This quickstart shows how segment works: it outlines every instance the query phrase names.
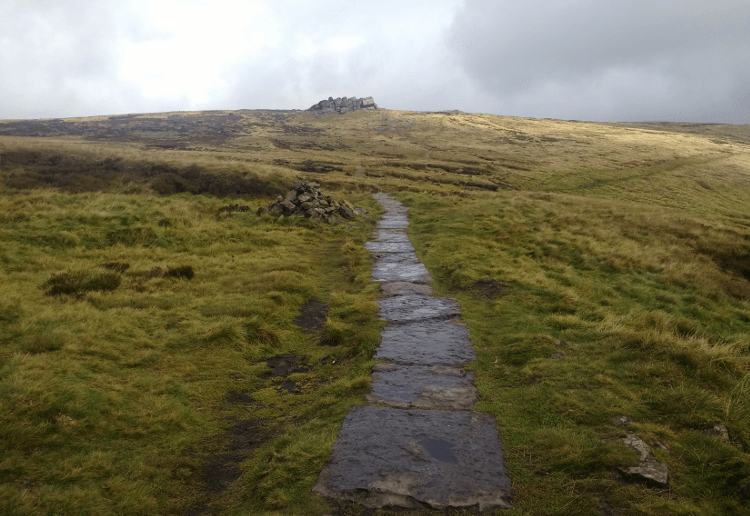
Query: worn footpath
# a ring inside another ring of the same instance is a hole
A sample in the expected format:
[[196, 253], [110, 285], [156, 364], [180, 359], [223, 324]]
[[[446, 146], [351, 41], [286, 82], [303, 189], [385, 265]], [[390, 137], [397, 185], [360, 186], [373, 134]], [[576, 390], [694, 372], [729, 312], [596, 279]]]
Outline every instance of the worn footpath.
[[353, 407], [345, 419], [333, 449], [332, 459], [323, 469], [313, 490], [324, 497], [355, 502], [369, 508], [395, 507], [412, 508], [475, 508], [481, 511], [511, 507], [511, 487], [503, 461], [503, 452], [493, 415], [468, 410], [478, 400], [472, 373], [463, 370], [463, 364], [476, 359], [468, 331], [460, 322], [460, 307], [454, 299], [432, 297], [431, 275], [418, 259], [406, 233], [408, 222], [406, 207], [386, 194], [375, 194], [387, 211], [379, 223], [375, 241], [365, 244], [374, 255], [373, 280], [381, 283], [380, 316], [390, 324], [382, 331], [375, 357], [379, 362], [373, 369], [372, 389], [367, 398], [370, 405]]

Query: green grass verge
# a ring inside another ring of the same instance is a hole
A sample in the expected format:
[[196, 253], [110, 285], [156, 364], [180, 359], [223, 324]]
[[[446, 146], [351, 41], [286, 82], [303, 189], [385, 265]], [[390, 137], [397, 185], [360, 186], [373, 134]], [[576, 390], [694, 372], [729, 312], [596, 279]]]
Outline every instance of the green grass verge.
[[[557, 194], [510, 193], [459, 197], [401, 194], [397, 197], [409, 206], [412, 217], [410, 235], [423, 262], [436, 278], [436, 294], [458, 298], [479, 360], [467, 367], [475, 370], [481, 397], [476, 409], [496, 415], [514, 490], [516, 509], [501, 514], [545, 515], [602, 514], [601, 499], [628, 515], [675, 514], [745, 514], [747, 501], [741, 499], [737, 489], [750, 479], [750, 281], [740, 255], [750, 236], [748, 227], [718, 216], [693, 216], [684, 211]], [[625, 414], [635, 422], [630, 427], [654, 449], [654, 453], [670, 469], [670, 487], [663, 490], [617, 483], [612, 471], [634, 464], [637, 456], [621, 442], [627, 431], [614, 425], [612, 417]], [[715, 424], [727, 425], [731, 439], [728, 443], [702, 433]], [[496, 298], [483, 297], [488, 279], [502, 283]]]
[[[310, 492], [350, 404], [361, 403], [368, 386], [370, 355], [379, 340], [375, 286], [369, 283], [370, 263], [362, 244], [368, 239], [380, 208], [369, 196], [349, 197], [371, 214], [346, 223], [326, 225], [295, 218], [280, 220], [254, 215], [255, 208], [270, 200], [254, 200], [252, 212], [216, 217], [217, 211], [231, 200], [186, 194], [169, 197], [107, 193], [66, 194], [48, 190], [0, 196], [0, 485], [0, 514], [185, 514], [194, 509], [230, 514], [322, 514], [328, 505]], [[313, 296], [330, 306], [323, 334], [330, 346], [322, 346], [293, 323], [301, 307]], [[279, 354], [297, 354], [302, 371], [290, 375], [298, 390], [292, 394], [275, 386], [264, 361]], [[235, 469], [240, 478], [226, 490], [207, 491], [204, 473], [224, 456], [231, 459], [222, 466]]]

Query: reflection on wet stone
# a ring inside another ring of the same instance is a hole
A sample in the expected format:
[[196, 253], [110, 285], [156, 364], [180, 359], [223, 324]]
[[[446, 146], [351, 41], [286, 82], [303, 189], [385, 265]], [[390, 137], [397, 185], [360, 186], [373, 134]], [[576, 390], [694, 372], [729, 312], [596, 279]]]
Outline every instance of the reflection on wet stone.
[[374, 358], [405, 365], [458, 365], [477, 359], [468, 337], [469, 333], [465, 327], [450, 321], [436, 321], [431, 323], [419, 322], [388, 326], [381, 331], [381, 345], [376, 349]]
[[411, 264], [382, 262], [374, 265], [372, 269], [372, 281], [379, 282], [393, 282], [397, 281], [419, 283], [427, 283], [432, 281], [432, 278], [424, 265], [420, 263]]
[[502, 457], [502, 444], [498, 438], [494, 417], [488, 414], [465, 411], [408, 410], [371, 406], [359, 406], [352, 409], [345, 419], [338, 437], [333, 446], [333, 458], [324, 468], [313, 491], [321, 495], [358, 502], [366, 507], [393, 506], [411, 508], [422, 508], [421, 503], [437, 509], [449, 507], [476, 507], [483, 511], [495, 508], [509, 508], [511, 504], [511, 488]]
[[421, 443], [433, 458], [446, 462], [457, 464], [458, 461], [453, 452], [451, 443], [446, 440], [425, 438]]
[[402, 253], [372, 253], [376, 261], [375, 266], [376, 266], [382, 263], [394, 263], [415, 264], [420, 263], [415, 252], [406, 252]]
[[460, 315], [460, 308], [458, 304], [454, 299], [446, 298], [437, 298], [418, 294], [394, 297], [379, 300], [378, 303], [381, 309], [380, 313], [382, 318], [389, 322], [398, 323], [402, 323], [432, 319], [444, 319], [454, 317]]
[[384, 253], [401, 253], [414, 252], [414, 248], [411, 243], [395, 242], [367, 242], [364, 246], [368, 251]]
[[474, 374], [456, 368], [420, 366], [403, 366], [390, 363], [387, 371], [382, 368], [371, 375], [373, 379], [371, 392], [367, 397], [368, 402], [406, 408], [412, 407], [429, 408], [460, 409], [470, 408], [477, 400], [478, 394], [473, 382]]
[[405, 231], [389, 230], [378, 230], [375, 235], [375, 240], [382, 242], [397, 242], [410, 243], [408, 236]]

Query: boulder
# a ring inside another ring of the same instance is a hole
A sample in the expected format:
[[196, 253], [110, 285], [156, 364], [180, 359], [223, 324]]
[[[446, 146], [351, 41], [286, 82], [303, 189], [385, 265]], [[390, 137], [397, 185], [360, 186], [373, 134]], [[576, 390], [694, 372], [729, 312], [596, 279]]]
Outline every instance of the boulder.
[[353, 211], [354, 210], [351, 210], [346, 206], [342, 204], [339, 208], [338, 212], [343, 218], [348, 219], [352, 219], [356, 217], [356, 216]]
[[730, 444], [731, 442], [728, 429], [725, 425], [717, 424], [712, 427], [704, 430], [703, 431], [704, 434], [718, 439], [722, 442], [726, 444]]
[[639, 482], [654, 487], [659, 487], [663, 488], [668, 486], [668, 468], [661, 463], [654, 455], [650, 447], [632, 432], [623, 440], [626, 445], [636, 451], [639, 455], [639, 460], [637, 465], [619, 470], [625, 480], [631, 482]]

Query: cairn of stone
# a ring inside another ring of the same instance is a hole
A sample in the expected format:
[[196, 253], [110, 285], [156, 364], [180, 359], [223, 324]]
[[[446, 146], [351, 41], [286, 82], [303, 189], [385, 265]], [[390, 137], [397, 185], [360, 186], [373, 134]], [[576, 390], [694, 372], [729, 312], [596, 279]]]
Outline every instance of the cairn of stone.
[[[301, 180], [294, 183], [285, 196], [279, 195], [276, 201], [270, 204], [267, 209], [271, 214], [287, 216], [295, 215], [307, 218], [320, 219], [327, 221], [334, 217], [339, 216], [345, 219], [354, 219], [360, 210], [345, 200], [339, 202], [329, 196], [322, 193], [318, 183]], [[259, 214], [265, 211], [262, 207]]]
[[341, 97], [335, 99], [330, 96], [327, 100], [323, 100], [312, 106], [307, 110], [323, 114], [334, 113], [343, 114], [352, 111], [363, 109], [377, 109], [378, 107], [372, 97], [357, 98], [355, 97]]

